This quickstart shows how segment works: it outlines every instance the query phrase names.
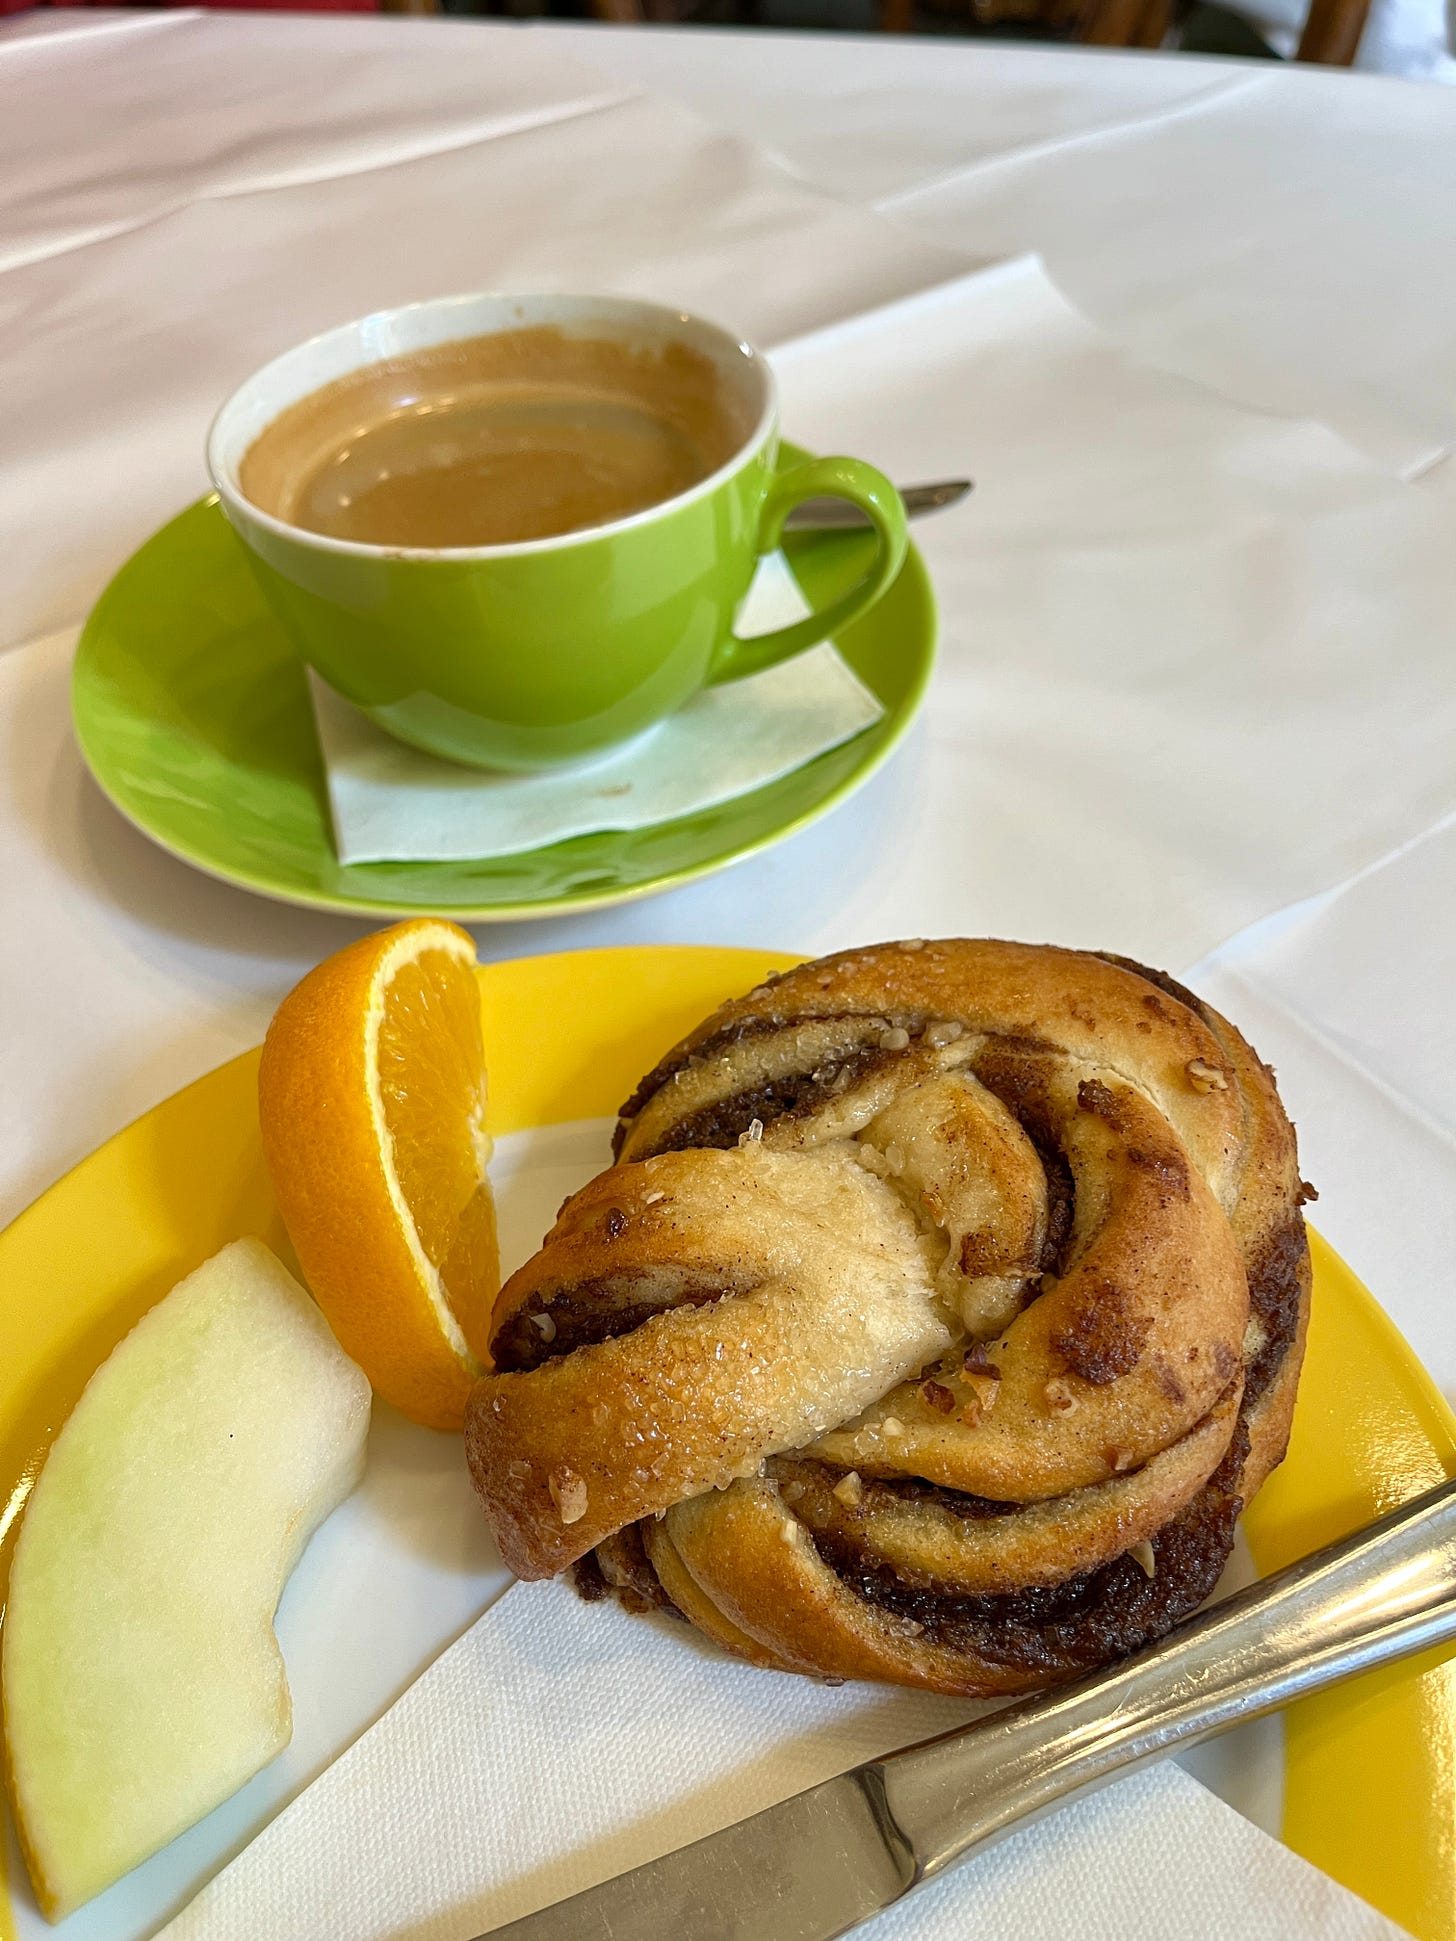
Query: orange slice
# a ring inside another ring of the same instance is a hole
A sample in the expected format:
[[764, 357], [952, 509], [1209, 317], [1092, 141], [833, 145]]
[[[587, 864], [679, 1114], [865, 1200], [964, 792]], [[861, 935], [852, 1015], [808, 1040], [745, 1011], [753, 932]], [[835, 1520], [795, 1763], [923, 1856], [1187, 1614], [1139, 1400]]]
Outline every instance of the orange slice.
[[359, 940], [317, 966], [283, 999], [267, 1034], [259, 1074], [259, 1112], [263, 1146], [278, 1205], [307, 1282], [344, 1350], [359, 1364], [380, 1396], [417, 1422], [442, 1429], [460, 1426], [469, 1389], [487, 1361], [488, 1323], [500, 1280], [494, 1206], [487, 1175], [486, 1088], [474, 944], [466, 932], [447, 922], [421, 918]]

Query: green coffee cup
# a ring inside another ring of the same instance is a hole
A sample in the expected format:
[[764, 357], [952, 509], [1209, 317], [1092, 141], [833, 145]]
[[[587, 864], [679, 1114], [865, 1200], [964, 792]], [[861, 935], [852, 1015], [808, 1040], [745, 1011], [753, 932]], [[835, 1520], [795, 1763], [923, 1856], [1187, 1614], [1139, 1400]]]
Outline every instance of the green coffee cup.
[[[477, 766], [529, 772], [577, 762], [632, 738], [678, 708], [701, 687], [767, 668], [838, 632], [874, 604], [896, 577], [906, 549], [905, 513], [894, 486], [869, 463], [841, 457], [813, 460], [776, 476], [778, 413], [774, 379], [762, 354], [718, 327], [668, 308], [621, 298], [478, 296], [441, 299], [382, 312], [323, 334], [274, 360], [242, 385], [221, 409], [207, 439], [208, 466], [226, 515], [250, 552], [270, 602], [306, 660], [328, 683], [396, 737], [439, 755]], [[284, 521], [248, 501], [238, 480], [245, 452], [282, 411], [353, 370], [428, 347], [536, 324], [655, 343], [680, 342], [711, 359], [753, 428], [729, 460], [696, 486], [630, 517], [552, 538], [469, 548], [395, 548], [323, 536]], [[806, 498], [840, 496], [865, 512], [879, 539], [866, 577], [821, 612], [762, 637], [735, 638], [732, 622], [760, 554], [775, 548], [786, 515]]]

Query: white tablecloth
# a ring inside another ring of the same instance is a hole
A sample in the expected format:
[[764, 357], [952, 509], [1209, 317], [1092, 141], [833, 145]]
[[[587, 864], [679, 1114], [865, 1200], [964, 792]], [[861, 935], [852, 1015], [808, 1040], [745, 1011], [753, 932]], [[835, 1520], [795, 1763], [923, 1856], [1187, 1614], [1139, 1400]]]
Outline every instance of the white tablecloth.
[[[345, 18], [300, 20], [174, 15], [25, 16], [0, 33], [0, 646], [0, 912], [8, 1110], [0, 1121], [0, 1212], [9, 1213], [136, 1112], [258, 1037], [281, 990], [360, 926], [265, 903], [188, 872], [124, 826], [85, 779], [69, 737], [65, 680], [73, 626], [126, 550], [202, 485], [198, 447], [209, 405], [254, 362], [318, 324], [403, 297], [509, 279], [644, 289], [721, 311], [771, 343], [957, 276], [978, 261], [1038, 250], [1063, 292], [1135, 354], [1252, 408], [1319, 419], [1456, 519], [1446, 448], [1456, 442], [1456, 92], [1344, 76], [1181, 59], [913, 42]], [[1328, 1233], [1376, 1289], [1449, 1392], [1456, 1392], [1456, 1346], [1445, 1295], [1456, 1109], [1449, 1021], [1456, 835], [1439, 825], [1452, 800], [1402, 794], [1402, 738], [1423, 732], [1419, 701], [1381, 722], [1385, 779], [1351, 821], [1391, 832], [1399, 854], [1280, 912], [1279, 870], [1229, 922], [1265, 918], [1190, 971], [1281, 1067]], [[966, 751], [913, 742], [867, 791], [829, 821], [727, 876], [624, 911], [480, 934], [485, 955], [639, 939], [748, 942], [820, 950], [893, 930], [977, 931], [983, 903], [945, 835], [985, 782]], [[948, 614], [945, 680], [973, 678], [975, 637]], [[1103, 943], [1118, 947], [1127, 921], [1110, 901]], [[949, 859], [932, 877], [904, 860], [927, 852]]]
[[[782, 352], [790, 431], [824, 444], [852, 411], [865, 450], [908, 474], [987, 466], [984, 495], [923, 535], [944, 603], [942, 655], [925, 720], [875, 782], [827, 821], [726, 875], [621, 911], [478, 933], [484, 956], [630, 941], [734, 942], [818, 951], [880, 936], [1002, 928], [1159, 956], [1237, 1017], [1280, 1071], [1325, 1232], [1372, 1285], [1450, 1395], [1456, 1387], [1446, 1275], [1456, 1237], [1456, 786], [1450, 781], [1449, 558], [1440, 522], [1456, 515], [1456, 91], [1194, 60], [946, 43], [372, 19], [86, 13], [25, 15], [0, 30], [0, 975], [6, 1109], [0, 1113], [0, 1220], [142, 1109], [258, 1039], [282, 990], [365, 926], [267, 903], [187, 870], [123, 824], [85, 777], [70, 736], [66, 690], [76, 623], [136, 542], [203, 487], [200, 438], [211, 407], [249, 367], [314, 328], [401, 298], [496, 284], [634, 289], [721, 313]], [[990, 336], [979, 264], [1037, 252], [1062, 294], [1031, 308], [1025, 339]], [[1094, 800], [1077, 734], [1077, 681], [1100, 708], [1126, 695], [1117, 796]], [[1114, 601], [1077, 608], [1078, 491], [1107, 579], [1136, 589], [1138, 640], [1118, 643]], [[1197, 579], [1169, 570], [1173, 544], [1217, 592], [1221, 545], [1249, 625], [1201, 633]], [[904, 320], [898, 372], [853, 322], [828, 360], [813, 334], [878, 308], [876, 347]], [[1041, 438], [1038, 382], [1055, 364], [1075, 405]], [[1117, 464], [1081, 479], [1067, 457], [1072, 421]], [[1157, 503], [1148, 487], [1180, 454], [1192, 486]], [[1026, 567], [1053, 528], [1044, 587]], [[1034, 790], [1037, 762], [1057, 762], [1057, 787]]]

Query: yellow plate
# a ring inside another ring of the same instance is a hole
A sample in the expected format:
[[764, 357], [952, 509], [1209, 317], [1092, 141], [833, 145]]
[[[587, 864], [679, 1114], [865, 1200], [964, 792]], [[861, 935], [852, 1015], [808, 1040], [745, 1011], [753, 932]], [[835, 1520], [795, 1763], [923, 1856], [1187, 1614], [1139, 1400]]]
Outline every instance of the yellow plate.
[[[138, 1120], [58, 1182], [0, 1236], [0, 1574], [6, 1569], [13, 1528], [49, 1441], [97, 1364], [143, 1312], [189, 1269], [239, 1233], [257, 1232], [286, 1252], [258, 1145], [254, 1099], [256, 1052], [219, 1068]], [[1284, 1833], [1287, 1843], [1424, 1940], [1456, 1941], [1456, 1667], [1430, 1656], [1295, 1706], [1287, 1716]], [[1314, 1321], [1290, 1453], [1245, 1520], [1257, 1567], [1265, 1574], [1456, 1472], [1456, 1421], [1392, 1324], [1340, 1259], [1316, 1237]], [[582, 952], [492, 965], [480, 970], [494, 1133], [610, 1114], [662, 1051], [722, 999], [795, 960], [762, 952], [683, 947]], [[0, 1887], [0, 1935], [12, 1932], [7, 1901]]]

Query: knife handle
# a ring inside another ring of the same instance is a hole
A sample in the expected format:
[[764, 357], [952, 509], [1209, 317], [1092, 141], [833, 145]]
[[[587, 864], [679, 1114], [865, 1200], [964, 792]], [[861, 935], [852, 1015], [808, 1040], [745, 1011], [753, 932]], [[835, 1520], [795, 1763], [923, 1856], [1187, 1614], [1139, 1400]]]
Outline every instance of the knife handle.
[[917, 1880], [932, 1877], [966, 1853], [1141, 1763], [1243, 1723], [1363, 1670], [1456, 1637], [1456, 1483], [1447, 1481], [1354, 1535], [1221, 1602], [1119, 1666], [1016, 1704], [965, 1728], [873, 1762], [861, 1770], [882, 1811], [917, 1859]]

